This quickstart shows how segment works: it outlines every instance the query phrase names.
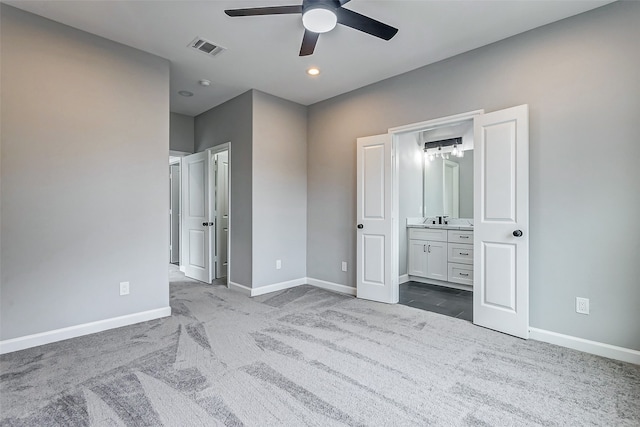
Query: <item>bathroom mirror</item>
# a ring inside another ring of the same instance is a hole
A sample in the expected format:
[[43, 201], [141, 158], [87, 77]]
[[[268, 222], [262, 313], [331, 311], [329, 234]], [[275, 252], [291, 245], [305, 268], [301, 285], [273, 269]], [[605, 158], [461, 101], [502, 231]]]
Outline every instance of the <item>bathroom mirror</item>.
[[473, 218], [473, 150], [466, 150], [463, 157], [449, 156], [449, 160], [438, 157], [432, 160], [424, 159], [423, 174], [423, 190], [424, 216], [428, 217], [444, 215], [454, 218]]

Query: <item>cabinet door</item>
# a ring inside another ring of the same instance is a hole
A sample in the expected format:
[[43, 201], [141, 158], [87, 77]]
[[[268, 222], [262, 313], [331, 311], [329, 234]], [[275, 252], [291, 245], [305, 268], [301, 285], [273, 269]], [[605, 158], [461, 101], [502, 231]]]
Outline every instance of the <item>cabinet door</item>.
[[427, 273], [427, 241], [417, 240], [409, 240], [409, 251], [408, 270], [408, 274], [416, 276], [426, 277]]
[[427, 241], [427, 257], [426, 277], [434, 279], [446, 281], [448, 277], [448, 259], [448, 245], [444, 242]]

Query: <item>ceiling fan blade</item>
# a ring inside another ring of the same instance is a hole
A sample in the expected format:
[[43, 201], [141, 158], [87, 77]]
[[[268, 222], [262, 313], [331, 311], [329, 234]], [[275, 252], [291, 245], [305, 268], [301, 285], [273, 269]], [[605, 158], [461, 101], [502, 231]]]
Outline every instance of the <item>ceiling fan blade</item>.
[[388, 41], [395, 36], [398, 31], [398, 29], [376, 20], [344, 8], [341, 7], [335, 10], [338, 19], [338, 23], [372, 35]]
[[237, 9], [225, 10], [226, 14], [231, 17], [254, 16], [288, 14], [293, 14], [302, 13], [302, 5], [293, 5], [291, 6], [281, 6], [267, 7], [251, 8]]
[[320, 34], [312, 32], [308, 30], [305, 30], [300, 51], [299, 56], [308, 56], [313, 54], [316, 45]]

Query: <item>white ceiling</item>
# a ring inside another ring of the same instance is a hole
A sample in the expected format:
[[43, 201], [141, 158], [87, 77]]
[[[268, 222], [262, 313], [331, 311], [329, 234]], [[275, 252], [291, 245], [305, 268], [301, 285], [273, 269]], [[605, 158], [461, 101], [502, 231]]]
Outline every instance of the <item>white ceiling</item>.
[[[339, 24], [332, 32], [321, 35], [314, 54], [308, 57], [298, 57], [303, 31], [300, 15], [289, 15], [231, 18], [222, 13], [224, 9], [278, 5], [300, 4], [301, 0], [125, 1], [3, 1], [7, 4], [159, 56], [171, 60], [171, 111], [193, 116], [201, 113], [252, 88], [303, 104], [308, 105], [555, 21], [602, 6], [612, 0], [524, 1], [353, 0], [344, 7], [399, 28], [398, 34], [389, 43]], [[187, 45], [198, 35], [229, 49], [213, 58], [189, 49]], [[304, 72], [311, 66], [318, 66], [322, 73], [312, 78]], [[176, 94], [180, 89], [194, 92], [195, 96], [188, 98]], [[197, 85], [199, 79], [209, 79], [213, 84], [207, 88]]]

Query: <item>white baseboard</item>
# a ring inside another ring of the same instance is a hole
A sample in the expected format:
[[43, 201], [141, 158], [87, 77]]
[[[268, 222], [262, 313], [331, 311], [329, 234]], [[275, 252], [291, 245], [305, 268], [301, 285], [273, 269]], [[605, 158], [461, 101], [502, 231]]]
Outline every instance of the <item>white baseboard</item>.
[[266, 294], [307, 284], [324, 289], [355, 296], [356, 294], [356, 289], [352, 287], [331, 282], [306, 277], [295, 279], [290, 281], [277, 283], [257, 288], [250, 288], [244, 285], [232, 282], [229, 282], [229, 289], [235, 290], [252, 297]]
[[228, 281], [228, 288], [232, 290], [240, 292], [248, 296], [251, 296], [251, 288], [248, 287], [244, 285], [230, 281]]
[[635, 364], [640, 364], [640, 351], [589, 340], [540, 329], [530, 327], [530, 338], [536, 340], [553, 344], [600, 356]]
[[260, 287], [251, 289], [251, 295], [252, 297], [287, 289], [295, 287], [306, 284], [306, 278], [298, 278], [300, 279], [289, 280], [291, 281], [282, 282]]
[[355, 296], [357, 292], [356, 288], [331, 282], [321, 280], [307, 277], [305, 282], [310, 285], [324, 289]]
[[171, 307], [164, 307], [162, 308], [96, 321], [73, 326], [11, 339], [0, 341], [0, 354], [8, 353], [42, 345], [112, 329], [169, 316], [171, 316]]
[[180, 264], [179, 269], [180, 271], [184, 273], [186, 272], [186, 270], [185, 266], [181, 265]]
[[399, 276], [399, 280], [398, 283], [401, 284], [405, 283], [410, 281], [409, 276], [408, 274], [404, 274]]

